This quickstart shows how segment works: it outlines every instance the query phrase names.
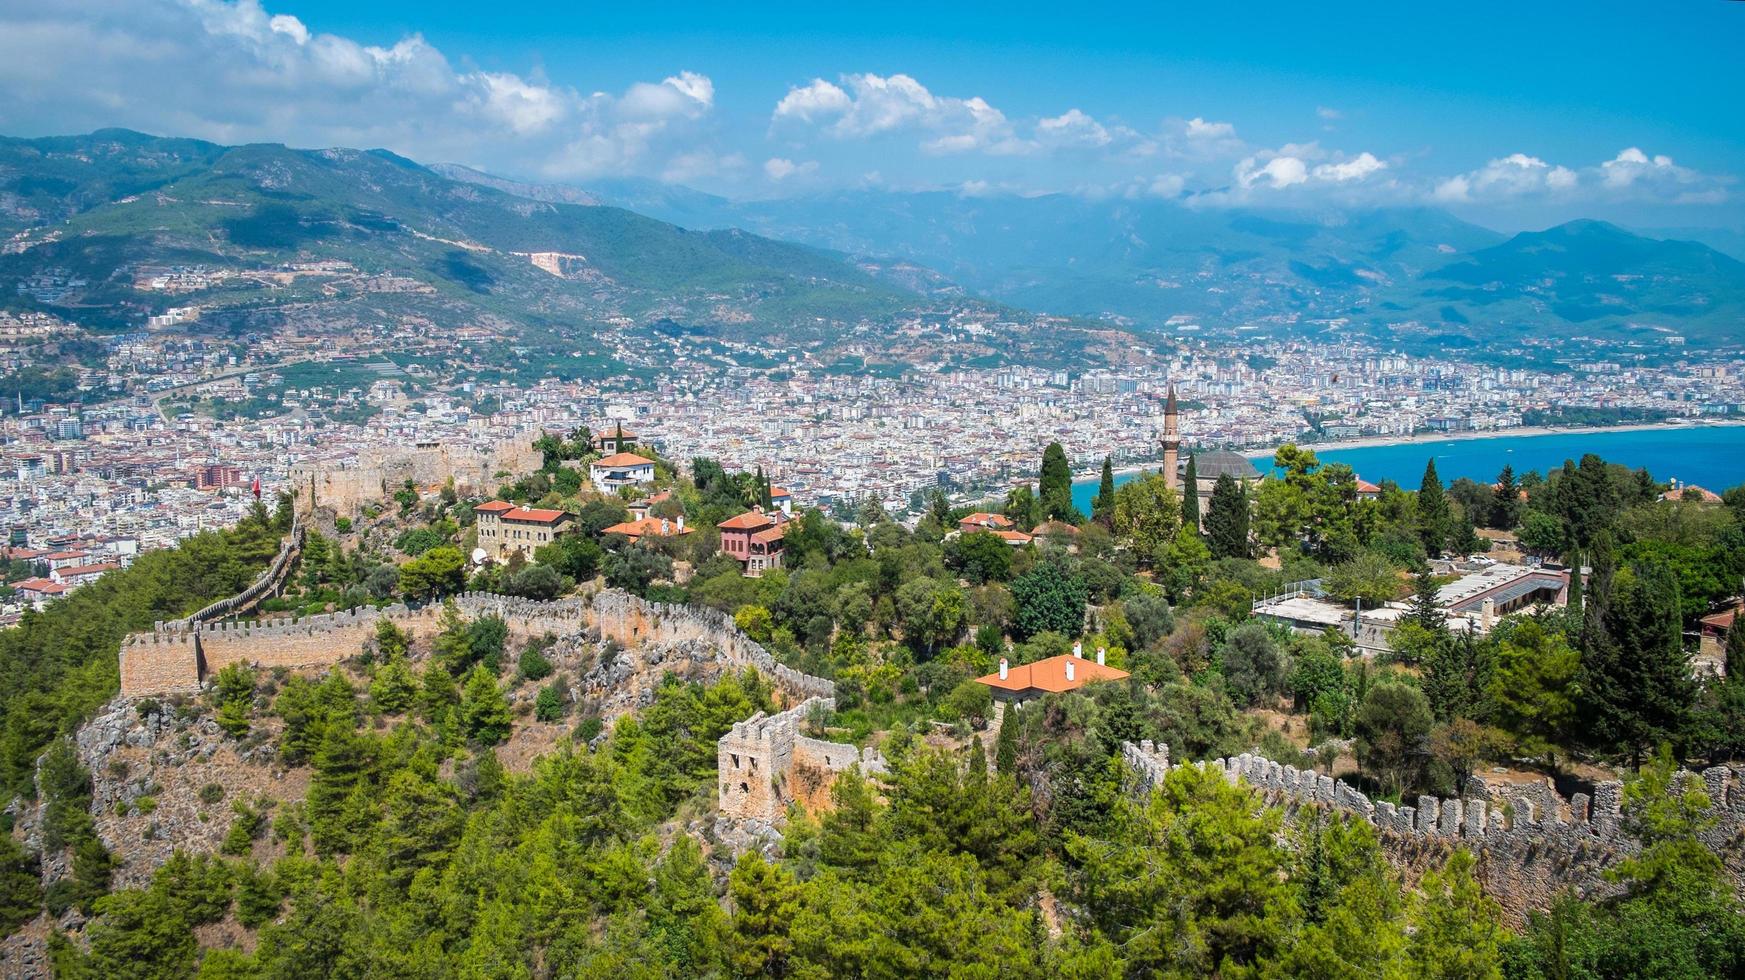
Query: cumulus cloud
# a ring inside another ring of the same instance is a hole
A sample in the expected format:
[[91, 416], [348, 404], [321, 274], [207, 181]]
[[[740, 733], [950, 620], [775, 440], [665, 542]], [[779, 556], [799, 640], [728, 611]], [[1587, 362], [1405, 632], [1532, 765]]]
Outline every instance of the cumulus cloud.
[[1314, 142], [1303, 144], [1288, 144], [1275, 151], [1266, 151], [1246, 157], [1235, 165], [1233, 174], [1237, 188], [1243, 191], [1276, 190], [1308, 185], [1347, 185], [1360, 183], [1388, 168], [1388, 164], [1367, 151], [1348, 158], [1330, 154]]
[[1473, 171], [1446, 179], [1436, 186], [1432, 197], [1445, 202], [1465, 202], [1480, 198], [1513, 197], [1531, 193], [1569, 190], [1578, 181], [1574, 172], [1562, 166], [1554, 166], [1537, 157], [1518, 152], [1501, 158], [1491, 160], [1484, 166]]
[[1387, 168], [1387, 164], [1366, 151], [1349, 160], [1318, 165], [1312, 172], [1315, 179], [1339, 183], [1343, 183], [1363, 180]]
[[808, 161], [796, 163], [788, 158], [769, 158], [763, 165], [763, 169], [766, 175], [770, 180], [780, 182], [796, 176], [808, 176], [817, 172], [818, 166], [817, 161]]
[[789, 90], [772, 112], [772, 124], [796, 122], [823, 127], [825, 132], [839, 138], [864, 138], [906, 130], [922, 134], [920, 148], [927, 153], [948, 154], [976, 151], [1008, 155], [1028, 153], [1038, 148], [1035, 142], [1019, 138], [1005, 114], [979, 96], [965, 98], [936, 95], [913, 77], [900, 73], [887, 76], [863, 73], [844, 75], [842, 87], [820, 78]]
[[1036, 124], [1035, 133], [1038, 140], [1046, 145], [1053, 146], [1102, 147], [1109, 145], [1114, 139], [1108, 128], [1076, 107], [1059, 116], [1042, 118]]
[[454, 160], [507, 170], [568, 177], [631, 171], [657, 173], [678, 155], [695, 150], [696, 127], [714, 108], [713, 82], [688, 70], [656, 82], [637, 82], [618, 94], [581, 92], [534, 75], [456, 67], [445, 54], [416, 33], [382, 47], [319, 31], [293, 15], [270, 12], [260, 0], [16, 0], [0, 8], [0, 126], [12, 131], [69, 132], [116, 125], [227, 142], [272, 141], [308, 146], [382, 146], [423, 160]]
[[796, 119], [809, 123], [838, 118], [849, 111], [853, 104], [847, 93], [836, 85], [822, 79], [815, 79], [807, 85], [792, 88], [778, 103], [773, 113], [775, 120]]
[[1229, 140], [1237, 136], [1234, 124], [1227, 122], [1209, 122], [1198, 116], [1186, 121], [1185, 134], [1190, 140], [1209, 141]]
[[1731, 177], [1707, 174], [1676, 164], [1671, 157], [1661, 154], [1650, 155], [1638, 147], [1628, 147], [1609, 160], [1583, 167], [1558, 166], [1530, 154], [1516, 153], [1490, 161], [1482, 167], [1438, 182], [1430, 197], [1447, 204], [1495, 203], [1524, 198], [1552, 197], [1574, 201], [1609, 202], [1633, 201], [1669, 204], [1711, 204], [1728, 200]]

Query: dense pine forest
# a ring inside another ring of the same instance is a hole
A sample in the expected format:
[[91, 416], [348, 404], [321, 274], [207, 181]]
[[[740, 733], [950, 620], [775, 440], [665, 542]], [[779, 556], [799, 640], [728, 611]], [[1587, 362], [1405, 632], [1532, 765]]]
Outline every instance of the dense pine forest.
[[[312, 531], [291, 587], [261, 615], [442, 599], [467, 588], [547, 599], [602, 585], [721, 610], [785, 663], [836, 682], [836, 711], [807, 722], [836, 739], [879, 746], [891, 773], [840, 776], [814, 813], [798, 807], [752, 847], [714, 817], [716, 740], [735, 722], [776, 706], [768, 683], [752, 671], [708, 685], [667, 677], [644, 709], [607, 720], [551, 664], [551, 638], [511, 639], [501, 620], [447, 612], [426, 636], [385, 625], [342, 666], [324, 673], [225, 669], [199, 697], [131, 704], [134, 715], [212, 721], [265, 768], [308, 775], [300, 797], [215, 795], [200, 812], [226, 827], [216, 852], [179, 851], [135, 887], [111, 887], [119, 863], [94, 828], [92, 772], [64, 737], [114, 696], [119, 638], [242, 587], [272, 556], [288, 510], [145, 557], [0, 636], [4, 787], [40, 819], [0, 838], [0, 921], [44, 932], [56, 975], [103, 977], [839, 977], [1717, 977], [1745, 973], [1745, 921], [1735, 865], [1698, 839], [1715, 818], [1703, 790], [1676, 770], [1745, 760], [1745, 624], [1700, 658], [1697, 625], [1737, 594], [1745, 574], [1745, 489], [1706, 503], [1591, 455], [1555, 471], [1444, 485], [1430, 466], [1420, 487], [1360, 495], [1354, 473], [1287, 446], [1252, 491], [1225, 477], [1203, 513], [1155, 475], [1103, 487], [1090, 516], [1074, 511], [1063, 452], [1050, 446], [1036, 483], [972, 508], [935, 496], [914, 528], [892, 522], [878, 504], [799, 513], [784, 534], [785, 567], [751, 579], [717, 550], [716, 522], [772, 500], [768, 477], [659, 460], [655, 516], [686, 517], [696, 534], [636, 541], [605, 531], [628, 516], [624, 501], [583, 487], [590, 437], [542, 439], [546, 467], [499, 490], [501, 498], [574, 512], [577, 528], [526, 560], [468, 573], [473, 501], [407, 487], [374, 511]], [[1594, 896], [1567, 895], [1515, 922], [1481, 888], [1473, 854], [1457, 848], [1427, 867], [1393, 861], [1375, 827], [1331, 813], [1288, 820], [1246, 786], [1188, 766], [1141, 794], [1119, 759], [1122, 741], [1163, 741], [1183, 760], [1246, 752], [1337, 775], [1382, 801], [1461, 792], [1473, 774], [1494, 768], [1581, 784], [1624, 774], [1628, 830], [1642, 845]], [[1507, 548], [1579, 569], [1569, 605], [1508, 615], [1483, 636], [1451, 628], [1436, 606], [1437, 558]], [[1386, 657], [1364, 657], [1341, 631], [1306, 636], [1251, 616], [1252, 597], [1314, 579], [1338, 602], [1410, 604]], [[999, 713], [976, 676], [1065, 652], [1077, 641], [1132, 675]], [[504, 760], [512, 733], [538, 723], [561, 733], [537, 759]], [[958, 520], [991, 508], [1036, 537], [1022, 548]]]

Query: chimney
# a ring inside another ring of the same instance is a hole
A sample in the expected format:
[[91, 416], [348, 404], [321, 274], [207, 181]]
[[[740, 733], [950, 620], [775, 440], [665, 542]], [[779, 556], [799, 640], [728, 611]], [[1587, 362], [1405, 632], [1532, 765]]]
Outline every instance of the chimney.
[[1065, 662], [1065, 677], [1067, 682], [1073, 682], [1075, 678], [1075, 666], [1072, 660], [1070, 659]]
[[1007, 658], [1001, 658], [999, 662], [999, 676], [1001, 680], [1007, 680], [1009, 673], [1009, 663]]
[[1487, 629], [1493, 625], [1495, 620], [1495, 605], [1494, 600], [1490, 598], [1483, 599], [1481, 608], [1482, 612], [1482, 620], [1484, 625]]
[[1082, 643], [1075, 641], [1072, 651], [1072, 656], [1075, 658], [1082, 658]]
[[1106, 649], [1099, 646], [1097, 653], [1096, 663], [1100, 666], [1105, 665]]
[[663, 518], [660, 525], [660, 532], [662, 536], [666, 536], [670, 534], [670, 527], [667, 519]]
[[677, 530], [679, 534], [683, 534], [685, 530], [685, 519], [683, 515], [679, 515], [677, 518]]

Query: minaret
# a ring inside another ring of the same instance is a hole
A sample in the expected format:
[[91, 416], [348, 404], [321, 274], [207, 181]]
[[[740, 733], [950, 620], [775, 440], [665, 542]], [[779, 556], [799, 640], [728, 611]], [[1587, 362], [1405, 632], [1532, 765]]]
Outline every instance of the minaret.
[[1169, 389], [1166, 407], [1164, 432], [1162, 438], [1163, 460], [1163, 474], [1168, 488], [1179, 489], [1178, 458], [1180, 445], [1179, 422], [1176, 390], [1172, 382]]

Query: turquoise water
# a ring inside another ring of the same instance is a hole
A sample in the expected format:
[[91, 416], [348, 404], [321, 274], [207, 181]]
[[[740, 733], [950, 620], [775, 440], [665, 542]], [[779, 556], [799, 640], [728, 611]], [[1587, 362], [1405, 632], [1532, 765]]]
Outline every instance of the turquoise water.
[[[1632, 468], [1646, 467], [1657, 481], [1679, 480], [1718, 492], [1745, 482], [1745, 426], [1707, 426], [1631, 431], [1512, 436], [1462, 440], [1422, 439], [1410, 444], [1316, 452], [1321, 461], [1348, 463], [1362, 478], [1375, 483], [1390, 479], [1409, 489], [1418, 488], [1427, 460], [1434, 456], [1439, 476], [1447, 483], [1463, 476], [1481, 482], [1493, 482], [1504, 464], [1512, 466], [1517, 476], [1532, 469], [1543, 473], [1590, 452]], [[1081, 511], [1088, 513], [1097, 487], [1094, 479], [1074, 484], [1074, 501]], [[1253, 456], [1263, 471], [1270, 461], [1270, 452]], [[1117, 484], [1131, 477], [1117, 475]]]

